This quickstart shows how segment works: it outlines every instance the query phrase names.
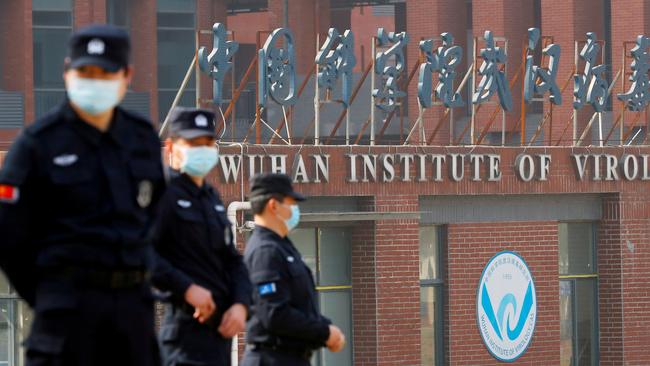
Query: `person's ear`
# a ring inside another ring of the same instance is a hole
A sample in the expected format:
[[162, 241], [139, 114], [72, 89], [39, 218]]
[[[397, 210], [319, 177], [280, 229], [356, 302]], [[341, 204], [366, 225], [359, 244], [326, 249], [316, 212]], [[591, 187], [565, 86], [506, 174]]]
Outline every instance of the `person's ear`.
[[267, 207], [271, 210], [269, 211], [275, 214], [277, 212], [279, 203], [278, 199], [272, 198], [270, 200], [269, 198], [268, 206]]
[[124, 70], [124, 75], [128, 86], [131, 83], [134, 72], [134, 68], [133, 65], [128, 65]]

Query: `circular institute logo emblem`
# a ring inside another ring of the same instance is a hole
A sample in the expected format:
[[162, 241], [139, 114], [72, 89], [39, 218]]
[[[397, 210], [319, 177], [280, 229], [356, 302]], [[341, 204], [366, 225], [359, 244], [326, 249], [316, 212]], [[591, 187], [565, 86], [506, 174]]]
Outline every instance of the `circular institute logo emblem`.
[[505, 251], [497, 254], [488, 262], [483, 271], [477, 292], [477, 318], [479, 330], [485, 345], [491, 354], [500, 361], [511, 362], [523, 355], [531, 341], [535, 327], [537, 311], [537, 302], [534, 281], [526, 262], [515, 252]]

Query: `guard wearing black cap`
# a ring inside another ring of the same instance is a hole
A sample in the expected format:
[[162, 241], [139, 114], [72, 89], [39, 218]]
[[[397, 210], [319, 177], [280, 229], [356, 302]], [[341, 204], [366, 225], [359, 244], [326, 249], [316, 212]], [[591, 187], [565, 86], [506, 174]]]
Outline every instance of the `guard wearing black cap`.
[[297, 202], [305, 200], [303, 196], [293, 190], [289, 176], [282, 174], [261, 174], [252, 178], [250, 198], [251, 207], [254, 214], [255, 228], [246, 246], [245, 259], [253, 286], [253, 304], [251, 308], [251, 317], [247, 325], [247, 338], [248, 346], [242, 362], [243, 366], [281, 365], [286, 366], [308, 366], [313, 352], [319, 348], [326, 346], [333, 352], [339, 352], [344, 346], [345, 338], [341, 330], [320, 314], [317, 307], [317, 297], [312, 273], [293, 244], [287, 237], [288, 233], [299, 224], [300, 212]]
[[129, 39], [125, 32], [113, 26], [95, 25], [80, 30], [71, 36], [64, 72], [67, 97], [58, 107], [26, 128], [18, 137], [6, 158], [0, 177], [0, 265], [16, 289], [35, 311], [31, 333], [26, 342], [26, 365], [157, 365], [159, 360], [154, 328], [153, 303], [148, 280], [153, 254], [149, 235], [156, 207], [165, 187], [160, 142], [149, 120], [117, 107], [124, 96], [132, 73], [129, 63]]
[[222, 366], [230, 365], [231, 347], [231, 338], [244, 330], [250, 299], [251, 287], [242, 257], [233, 244], [233, 235], [224, 205], [215, 189], [206, 182], [206, 176], [218, 162], [218, 151], [216, 147], [215, 121], [213, 112], [200, 109], [175, 108], [170, 116], [171, 126], [171, 137], [165, 141], [172, 171], [169, 188], [162, 199], [153, 242], [161, 259], [154, 276], [154, 285], [171, 293], [161, 328], [160, 339], [164, 366], [189, 365]]

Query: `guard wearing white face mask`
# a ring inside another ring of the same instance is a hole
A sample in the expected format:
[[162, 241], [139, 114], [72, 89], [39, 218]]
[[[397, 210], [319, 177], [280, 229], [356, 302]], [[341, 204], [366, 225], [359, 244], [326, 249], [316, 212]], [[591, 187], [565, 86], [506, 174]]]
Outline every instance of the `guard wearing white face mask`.
[[339, 352], [344, 348], [345, 340], [343, 333], [318, 311], [315, 284], [309, 267], [304, 263], [300, 254], [286, 235], [298, 225], [300, 217], [298, 202], [305, 199], [301, 194], [293, 190], [290, 178], [283, 174], [261, 174], [254, 177], [251, 182], [250, 200], [255, 221], [255, 228], [246, 246], [245, 259], [253, 286], [253, 304], [251, 308], [251, 317], [247, 325], [247, 338], [248, 346], [242, 362], [242, 366], [263, 366], [267, 365], [298, 366], [309, 366], [313, 351], [325, 346], [332, 352]]
[[153, 281], [155, 286], [171, 293], [166, 309], [159, 338], [165, 366], [180, 365], [230, 366], [231, 348], [231, 338], [244, 330], [250, 299], [251, 287], [242, 257], [233, 244], [233, 236], [224, 205], [215, 189], [206, 182], [206, 176], [218, 162], [216, 143], [214, 114], [206, 109], [175, 108], [170, 116], [171, 126], [171, 137], [165, 141], [172, 171], [168, 189], [162, 199], [154, 233], [154, 245], [159, 256], [159, 262], [154, 273]]
[[95, 25], [80, 30], [72, 35], [64, 75], [67, 97], [56, 109], [27, 127], [16, 140], [7, 157], [0, 176], [0, 265], [20, 294], [34, 310], [35, 316], [26, 347], [26, 365], [118, 365], [151, 366], [160, 364], [154, 329], [153, 303], [149, 280], [153, 252], [149, 235], [156, 207], [165, 187], [159, 137], [149, 121], [117, 106], [125, 95], [132, 72], [129, 62], [129, 39], [126, 32], [114, 26]]

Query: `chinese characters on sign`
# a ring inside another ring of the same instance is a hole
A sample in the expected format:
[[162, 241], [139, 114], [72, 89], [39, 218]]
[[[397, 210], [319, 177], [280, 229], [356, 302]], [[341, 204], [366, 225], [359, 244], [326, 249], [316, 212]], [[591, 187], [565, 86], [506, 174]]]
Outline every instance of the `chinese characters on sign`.
[[[562, 99], [561, 92], [556, 80], [560, 56], [560, 46], [556, 44], [551, 44], [542, 50], [542, 54], [549, 57], [548, 69], [534, 65], [533, 55], [528, 54], [526, 58], [524, 88], [524, 99], [527, 103], [531, 101], [535, 95], [542, 95], [550, 91], [549, 99], [551, 103], [558, 105], [562, 105]], [[535, 50], [540, 38], [540, 31], [536, 28], [531, 28], [527, 31], [529, 36], [528, 43], [527, 52], [531, 54]]]
[[507, 57], [505, 50], [496, 46], [491, 30], [485, 31], [484, 38], [487, 47], [481, 50], [480, 54], [483, 59], [483, 63], [479, 70], [479, 74], [483, 76], [473, 96], [473, 104], [480, 104], [488, 101], [493, 94], [497, 92], [501, 107], [506, 111], [512, 110], [512, 98], [505, 72], [501, 70], [500, 65], [506, 63]]
[[[419, 45], [423, 60], [419, 68], [418, 99], [423, 108], [431, 107], [434, 90], [437, 99], [448, 109], [464, 106], [461, 94], [454, 89], [457, 68], [462, 61], [463, 49], [454, 43], [454, 36], [449, 33], [441, 33], [440, 44], [436, 49], [433, 39], [422, 40]], [[297, 99], [294, 36], [288, 28], [277, 28], [268, 38], [259, 53], [258, 104], [265, 107], [269, 96], [277, 103], [283, 106], [294, 105]], [[379, 84], [372, 91], [376, 107], [386, 112], [393, 111], [397, 104], [397, 99], [406, 96], [406, 92], [400, 89], [398, 79], [405, 69], [405, 46], [410, 42], [407, 32], [388, 32], [383, 28], [378, 28], [377, 40], [380, 49], [375, 55], [374, 75], [379, 76]], [[349, 108], [353, 81], [353, 69], [356, 64], [353, 33], [347, 29], [342, 35], [334, 28], [330, 28], [326, 40], [314, 60], [318, 66], [318, 87], [333, 90], [340, 78], [342, 85], [342, 102], [345, 108]], [[542, 50], [543, 56], [548, 60], [546, 65], [536, 65], [533, 55], [542, 38], [538, 28], [529, 28], [525, 62], [523, 94], [525, 102], [530, 102], [537, 96], [548, 94], [550, 102], [556, 105], [562, 104], [562, 96], [557, 80], [561, 50], [559, 45], [551, 43]], [[607, 105], [609, 84], [605, 76], [607, 66], [598, 63], [601, 47], [594, 32], [590, 32], [586, 34], [587, 41], [578, 55], [585, 64], [582, 73], [574, 75], [573, 108], [577, 110], [590, 103], [596, 112], [603, 112]], [[488, 30], [484, 34], [485, 47], [479, 51], [483, 61], [477, 73], [482, 77], [472, 95], [472, 104], [486, 103], [496, 92], [502, 108], [506, 111], [512, 110], [513, 102], [509, 84], [503, 66], [507, 61], [506, 50], [498, 46], [492, 32]], [[222, 89], [225, 76], [233, 66], [232, 58], [239, 48], [236, 42], [227, 40], [227, 30], [223, 24], [215, 23], [213, 27], [213, 47], [211, 51], [202, 46], [198, 53], [198, 62], [200, 69], [211, 77], [214, 83], [214, 104], [222, 104]], [[618, 99], [624, 102], [629, 111], [643, 111], [650, 102], [650, 38], [639, 34], [635, 46], [630, 53], [633, 59], [631, 66], [633, 72], [630, 78], [632, 83], [628, 91], [617, 95]], [[434, 73], [438, 74], [435, 89], [433, 83]]]
[[464, 106], [460, 93], [455, 92], [453, 83], [456, 75], [455, 68], [459, 65], [462, 60], [462, 47], [453, 45], [454, 39], [452, 33], [444, 33], [441, 36], [442, 44], [434, 55], [433, 50], [433, 40], [424, 40], [420, 42], [420, 49], [425, 58], [419, 70], [418, 95], [419, 100], [422, 106], [426, 108], [431, 107], [432, 103], [431, 99], [432, 93], [432, 76], [434, 72], [439, 72], [439, 82], [436, 88], [436, 97], [440, 100], [446, 108], [454, 108]]
[[379, 99], [376, 103], [377, 107], [386, 112], [390, 112], [395, 108], [397, 99], [406, 95], [404, 91], [399, 90], [398, 79], [405, 67], [405, 62], [404, 47], [409, 43], [409, 38], [406, 32], [397, 33], [393, 32], [387, 33], [383, 28], [379, 28], [377, 39], [380, 47], [385, 47], [391, 44], [393, 45], [386, 50], [377, 52], [375, 63], [375, 74], [381, 76], [381, 84], [379, 88], [372, 90], [372, 95]]
[[[283, 28], [278, 28], [272, 32], [266, 41], [263, 48], [258, 51], [259, 82], [258, 89], [259, 97], [258, 104], [265, 108], [269, 94], [275, 102], [283, 106], [292, 105], [296, 103], [296, 82], [294, 36], [289, 29]], [[282, 47], [278, 44], [282, 41]]]
[[587, 42], [581, 51], [579, 55], [585, 62], [585, 66], [583, 74], [578, 74], [574, 76], [574, 100], [573, 107], [577, 110], [582, 108], [585, 102], [591, 104], [596, 112], [600, 112], [604, 111], [608, 97], [608, 84], [602, 75], [606, 70], [606, 65], [595, 65], [601, 47], [598, 43], [596, 34], [593, 32], [587, 32]]
[[636, 42], [636, 46], [631, 50], [631, 54], [634, 59], [631, 65], [633, 73], [629, 80], [633, 82], [628, 92], [617, 96], [619, 100], [626, 102], [626, 107], [632, 111], [640, 111], [645, 109], [650, 99], [650, 81], [648, 77], [648, 72], [650, 68], [650, 56], [648, 52], [648, 47], [650, 47], [650, 38], [643, 35], [638, 35]]
[[353, 34], [350, 30], [346, 30], [341, 36], [335, 28], [330, 28], [328, 32], [328, 36], [323, 46], [316, 56], [316, 63], [320, 66], [318, 74], [318, 85], [332, 91], [338, 79], [342, 78], [342, 100], [345, 107], [349, 107], [352, 87], [352, 72], [356, 62], [354, 54], [354, 38]]
[[237, 51], [239, 46], [235, 41], [226, 41], [227, 32], [225, 26], [220, 23], [215, 23], [213, 27], [213, 50], [208, 55], [206, 47], [201, 47], [198, 52], [198, 61], [200, 69], [207, 74], [214, 80], [213, 87], [213, 101], [216, 106], [222, 104], [222, 90], [224, 77], [233, 65], [231, 59]]

